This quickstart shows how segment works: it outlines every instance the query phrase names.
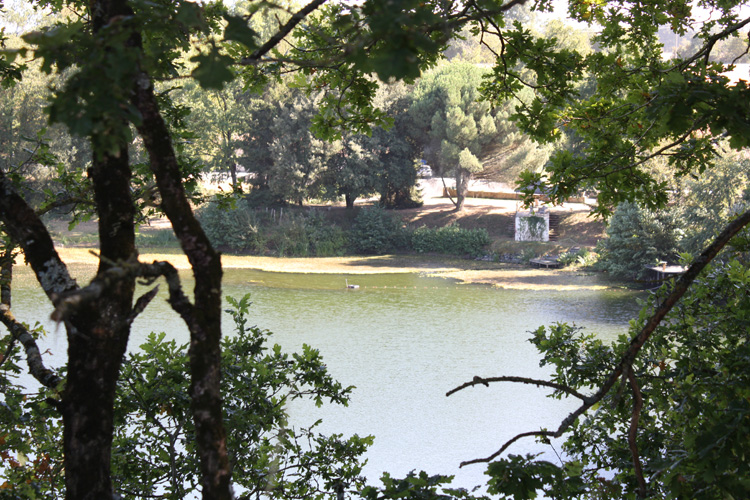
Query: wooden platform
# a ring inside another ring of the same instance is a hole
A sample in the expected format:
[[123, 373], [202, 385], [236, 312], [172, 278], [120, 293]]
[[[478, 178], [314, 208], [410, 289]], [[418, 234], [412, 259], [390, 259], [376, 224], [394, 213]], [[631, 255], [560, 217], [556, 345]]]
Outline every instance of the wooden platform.
[[553, 268], [560, 268], [561, 264], [557, 260], [556, 258], [537, 258], [531, 259], [529, 261], [530, 264], [538, 267]]

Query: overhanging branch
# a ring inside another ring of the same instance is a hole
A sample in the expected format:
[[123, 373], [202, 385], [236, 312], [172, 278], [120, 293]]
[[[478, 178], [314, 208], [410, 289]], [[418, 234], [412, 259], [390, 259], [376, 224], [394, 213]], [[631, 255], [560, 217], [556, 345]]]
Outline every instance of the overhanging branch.
[[6, 327], [13, 338], [21, 343], [25, 350], [30, 374], [44, 386], [53, 389], [58, 387], [62, 380], [55, 372], [45, 367], [41, 357], [41, 354], [34, 338], [25, 326], [16, 320], [9, 307], [5, 304], [0, 304], [0, 320]]
[[483, 378], [475, 376], [472, 381], [463, 384], [447, 392], [445, 396], [449, 396], [459, 391], [479, 384], [489, 386], [489, 382], [512, 382], [533, 385], [540, 387], [549, 387], [575, 397], [585, 402], [591, 399], [587, 396], [583, 395], [571, 388], [562, 384], [557, 383], [545, 380], [514, 376], [503, 376]]
[[729, 223], [725, 228], [701, 254], [675, 284], [671, 292], [658, 306], [641, 330], [631, 341], [629, 346], [621, 357], [619, 362], [598, 390], [591, 396], [586, 398], [583, 404], [565, 418], [561, 423], [556, 431], [532, 431], [516, 435], [501, 446], [499, 450], [487, 457], [462, 462], [461, 466], [477, 463], [487, 463], [499, 456], [513, 443], [521, 438], [529, 436], [561, 437], [573, 424], [577, 419], [606, 396], [618, 380], [633, 363], [642, 348], [664, 318], [685, 293], [698, 276], [728, 243], [737, 234], [750, 223], [750, 209]]

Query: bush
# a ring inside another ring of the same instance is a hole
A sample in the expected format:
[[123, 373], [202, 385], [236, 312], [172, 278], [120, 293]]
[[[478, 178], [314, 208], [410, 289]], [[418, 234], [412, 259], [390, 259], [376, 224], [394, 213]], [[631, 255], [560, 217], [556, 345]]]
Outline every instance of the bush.
[[226, 251], [243, 252], [258, 254], [272, 253], [281, 256], [317, 256], [322, 257], [342, 255], [346, 252], [348, 242], [344, 231], [337, 226], [330, 224], [323, 215], [313, 211], [307, 214], [301, 214], [291, 208], [275, 208], [263, 211], [254, 209], [243, 203], [240, 207], [232, 208], [216, 203], [210, 203], [198, 211], [199, 219], [213, 245]]
[[393, 218], [382, 208], [375, 206], [362, 208], [354, 221], [350, 236], [351, 248], [355, 253], [364, 254], [383, 254], [398, 248], [404, 248], [408, 240], [399, 222]]
[[411, 237], [411, 246], [414, 251], [421, 253], [436, 253], [456, 255], [466, 255], [477, 256], [483, 254], [490, 241], [488, 232], [484, 229], [462, 229], [457, 225], [452, 225], [440, 228], [428, 228], [423, 226], [415, 230]]
[[597, 262], [597, 254], [585, 248], [572, 252], [567, 252], [560, 255], [557, 260], [563, 267], [574, 265], [579, 266], [590, 266]]
[[660, 261], [676, 261], [679, 254], [678, 244], [679, 232], [676, 219], [670, 211], [665, 210], [657, 212], [650, 211], [631, 203], [623, 203], [618, 206], [609, 223], [607, 230], [608, 237], [599, 242], [598, 251], [601, 257], [598, 263], [599, 268], [608, 272], [616, 278], [627, 279], [642, 278], [647, 274], [646, 267], [655, 265]]
[[[323, 435], [317, 429], [319, 421], [308, 426], [290, 427], [287, 402], [309, 399], [319, 406], [324, 403], [346, 405], [353, 388], [344, 386], [331, 377], [318, 351], [304, 344], [300, 353], [288, 354], [269, 342], [271, 332], [248, 326], [249, 300], [248, 295], [238, 300], [227, 297], [235, 327], [234, 335], [223, 336], [221, 354], [223, 409], [234, 485], [240, 489], [244, 498], [265, 498], [271, 500], [323, 500], [333, 498], [339, 493], [349, 498], [364, 487], [362, 472], [364, 453], [374, 440], [371, 436], [345, 438], [341, 434]], [[139, 352], [130, 353], [124, 358], [115, 401], [115, 426], [112, 447], [112, 471], [117, 497], [133, 499], [165, 498], [170, 499], [194, 498], [198, 492], [200, 476], [189, 393], [190, 381], [187, 345], [181, 346], [159, 334], [151, 333]], [[4, 397], [0, 409], [0, 453], [4, 478], [0, 483], [0, 498], [65, 498], [62, 452], [62, 422], [59, 412], [49, 403], [60, 394], [45, 388], [35, 395], [16, 381], [22, 370], [20, 348], [10, 335], [0, 339], [0, 348], [8, 357], [0, 374], [0, 387]]]
[[218, 202], [210, 202], [199, 210], [197, 216], [208, 238], [215, 247], [237, 251], [262, 252], [265, 246], [259, 230], [259, 223], [254, 212], [243, 204], [238, 207], [230, 207]]

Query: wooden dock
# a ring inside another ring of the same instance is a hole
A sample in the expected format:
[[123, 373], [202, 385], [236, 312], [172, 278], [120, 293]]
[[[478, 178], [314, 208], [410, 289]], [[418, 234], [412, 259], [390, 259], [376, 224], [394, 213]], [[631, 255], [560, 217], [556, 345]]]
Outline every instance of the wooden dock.
[[557, 258], [543, 257], [541, 258], [530, 259], [529, 263], [537, 267], [552, 268], [560, 268], [561, 264], [557, 260]]

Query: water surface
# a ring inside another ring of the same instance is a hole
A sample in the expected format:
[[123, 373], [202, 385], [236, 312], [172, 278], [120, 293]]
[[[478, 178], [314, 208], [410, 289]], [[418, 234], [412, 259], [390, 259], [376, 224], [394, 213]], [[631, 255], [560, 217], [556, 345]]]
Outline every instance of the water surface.
[[[504, 375], [543, 377], [548, 373], [538, 365], [539, 356], [528, 340], [530, 330], [559, 321], [574, 323], [609, 339], [626, 330], [628, 320], [637, 314], [636, 293], [618, 290], [541, 291], [500, 289], [482, 285], [459, 284], [450, 280], [413, 274], [335, 275], [273, 273], [242, 269], [226, 269], [223, 293], [237, 297], [252, 293], [251, 323], [275, 332], [272, 339], [288, 350], [298, 350], [304, 343], [319, 349], [333, 375], [346, 385], [356, 386], [349, 408], [317, 408], [305, 403], [290, 408], [295, 422], [310, 422], [323, 417], [322, 431], [376, 436], [365, 473], [374, 481], [386, 470], [395, 476], [422, 469], [432, 473], [457, 474], [456, 485], [470, 487], [483, 481], [483, 466], [473, 466], [458, 470], [460, 461], [489, 455], [514, 434], [543, 427], [555, 428], [577, 402], [549, 400], [544, 389], [512, 384], [494, 384], [490, 387], [473, 387], [447, 398], [444, 393], [477, 375], [485, 377]], [[164, 331], [170, 337], [187, 343], [187, 330], [165, 301], [164, 289], [135, 323], [129, 348], [136, 349], [150, 331]], [[48, 317], [51, 309], [28, 269], [17, 270], [13, 307], [19, 319], [29, 322]], [[48, 323], [51, 333], [43, 344], [55, 353], [47, 357], [54, 366], [64, 362], [65, 336]], [[529, 439], [515, 444], [509, 453], [520, 454], [549, 450]], [[90, 276], [94, 269], [81, 265], [72, 269], [80, 277]], [[188, 273], [183, 273], [185, 291], [192, 289]], [[360, 286], [355, 290], [345, 289], [345, 279]], [[227, 317], [226, 331], [232, 327]]]

